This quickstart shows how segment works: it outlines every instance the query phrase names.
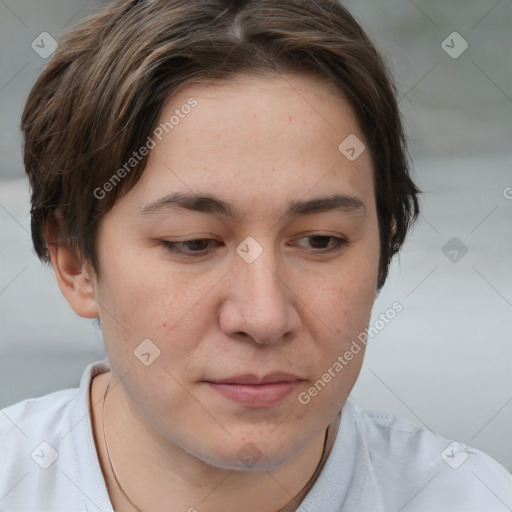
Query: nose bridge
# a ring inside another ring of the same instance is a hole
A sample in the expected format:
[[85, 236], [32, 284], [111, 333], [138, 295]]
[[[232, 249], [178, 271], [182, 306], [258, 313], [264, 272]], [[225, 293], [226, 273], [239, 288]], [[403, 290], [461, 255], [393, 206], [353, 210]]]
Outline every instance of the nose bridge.
[[266, 248], [254, 261], [250, 262], [240, 258], [237, 264], [237, 272], [240, 286], [243, 287], [243, 294], [251, 306], [251, 309], [267, 306], [272, 302], [280, 302], [286, 299], [284, 291], [280, 280], [276, 275], [279, 271], [278, 257], [274, 253], [271, 248]]
[[[230, 329], [239, 333], [243, 332], [247, 334], [261, 342], [269, 342], [276, 341], [288, 332], [294, 330], [297, 326], [298, 313], [294, 311], [292, 292], [283, 284], [284, 278], [279, 275], [282, 268], [278, 253], [271, 246], [258, 249], [253, 242], [249, 240], [248, 245], [241, 244], [237, 249], [238, 254], [235, 260], [234, 275], [235, 279], [231, 307]], [[240, 249], [246, 249], [245, 253], [240, 253]], [[254, 258], [256, 252], [257, 248], [260, 253]], [[251, 258], [246, 257], [252, 252]]]

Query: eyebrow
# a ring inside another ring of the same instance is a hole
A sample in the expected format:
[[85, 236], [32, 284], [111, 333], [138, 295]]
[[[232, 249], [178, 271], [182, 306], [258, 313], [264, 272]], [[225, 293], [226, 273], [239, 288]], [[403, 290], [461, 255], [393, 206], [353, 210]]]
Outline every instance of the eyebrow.
[[[160, 198], [147, 204], [139, 209], [140, 216], [150, 216], [155, 215], [170, 208], [180, 208], [203, 213], [216, 214], [236, 219], [241, 217], [240, 211], [232, 204], [209, 194], [199, 194], [176, 192]], [[345, 213], [351, 213], [366, 214], [365, 203], [357, 197], [345, 194], [334, 194], [306, 200], [293, 201], [289, 202], [283, 217], [290, 217], [310, 215], [335, 210]]]

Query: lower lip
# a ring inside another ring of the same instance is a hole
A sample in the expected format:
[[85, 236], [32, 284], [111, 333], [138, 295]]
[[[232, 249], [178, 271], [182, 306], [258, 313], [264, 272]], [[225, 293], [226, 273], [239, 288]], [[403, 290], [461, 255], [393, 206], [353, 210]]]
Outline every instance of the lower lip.
[[213, 383], [209, 382], [209, 386], [223, 396], [239, 403], [247, 407], [257, 408], [270, 407], [276, 405], [281, 402], [291, 394], [301, 382], [299, 381], [293, 381], [291, 382], [281, 382], [256, 385], [232, 384]]

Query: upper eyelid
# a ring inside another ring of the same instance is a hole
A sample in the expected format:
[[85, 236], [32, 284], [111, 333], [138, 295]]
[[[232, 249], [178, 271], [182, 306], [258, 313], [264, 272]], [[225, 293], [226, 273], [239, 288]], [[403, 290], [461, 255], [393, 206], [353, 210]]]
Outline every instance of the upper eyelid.
[[[293, 238], [293, 240], [298, 240], [308, 238], [315, 238], [319, 237], [334, 238], [344, 240], [348, 239], [345, 236], [320, 233], [314, 233], [312, 234], [306, 234]], [[177, 244], [175, 245], [205, 240], [209, 241], [220, 242], [214, 238], [201, 237], [199, 238], [194, 238], [183, 240], [161, 240], [165, 243], [170, 244]]]
[[[333, 248], [337, 246], [340, 247], [344, 245], [348, 245], [350, 243], [346, 236], [339, 235], [335, 235], [318, 233], [318, 234], [312, 233], [314, 234], [306, 234], [302, 236], [294, 238], [294, 240], [300, 240], [304, 239], [321, 237], [322, 238], [331, 238], [336, 240], [336, 244]], [[217, 239], [202, 237], [204, 238], [195, 238], [186, 240], [176, 241], [162, 240], [163, 243], [169, 247], [179, 247], [191, 242], [202, 241], [215, 242], [219, 243]], [[209, 249], [208, 247], [199, 251], [190, 251], [187, 253], [192, 254], [196, 253], [199, 254]], [[187, 252], [185, 249], [183, 252]]]

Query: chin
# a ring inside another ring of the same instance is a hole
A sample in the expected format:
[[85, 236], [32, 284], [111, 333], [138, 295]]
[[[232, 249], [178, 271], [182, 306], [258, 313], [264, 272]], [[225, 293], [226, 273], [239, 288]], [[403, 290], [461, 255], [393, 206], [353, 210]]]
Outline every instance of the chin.
[[193, 443], [194, 449], [189, 452], [198, 459], [213, 467], [233, 471], [266, 471], [273, 470], [285, 464], [294, 458], [306, 444], [305, 440], [296, 444], [291, 443], [288, 434], [285, 438], [287, 442], [283, 442], [283, 432], [280, 432], [279, 438], [276, 434], [274, 441], [269, 440], [268, 434], [263, 433], [260, 438], [253, 436], [251, 441], [245, 436], [241, 439], [234, 436], [219, 442], [211, 442], [201, 446], [200, 451], [198, 445]]

